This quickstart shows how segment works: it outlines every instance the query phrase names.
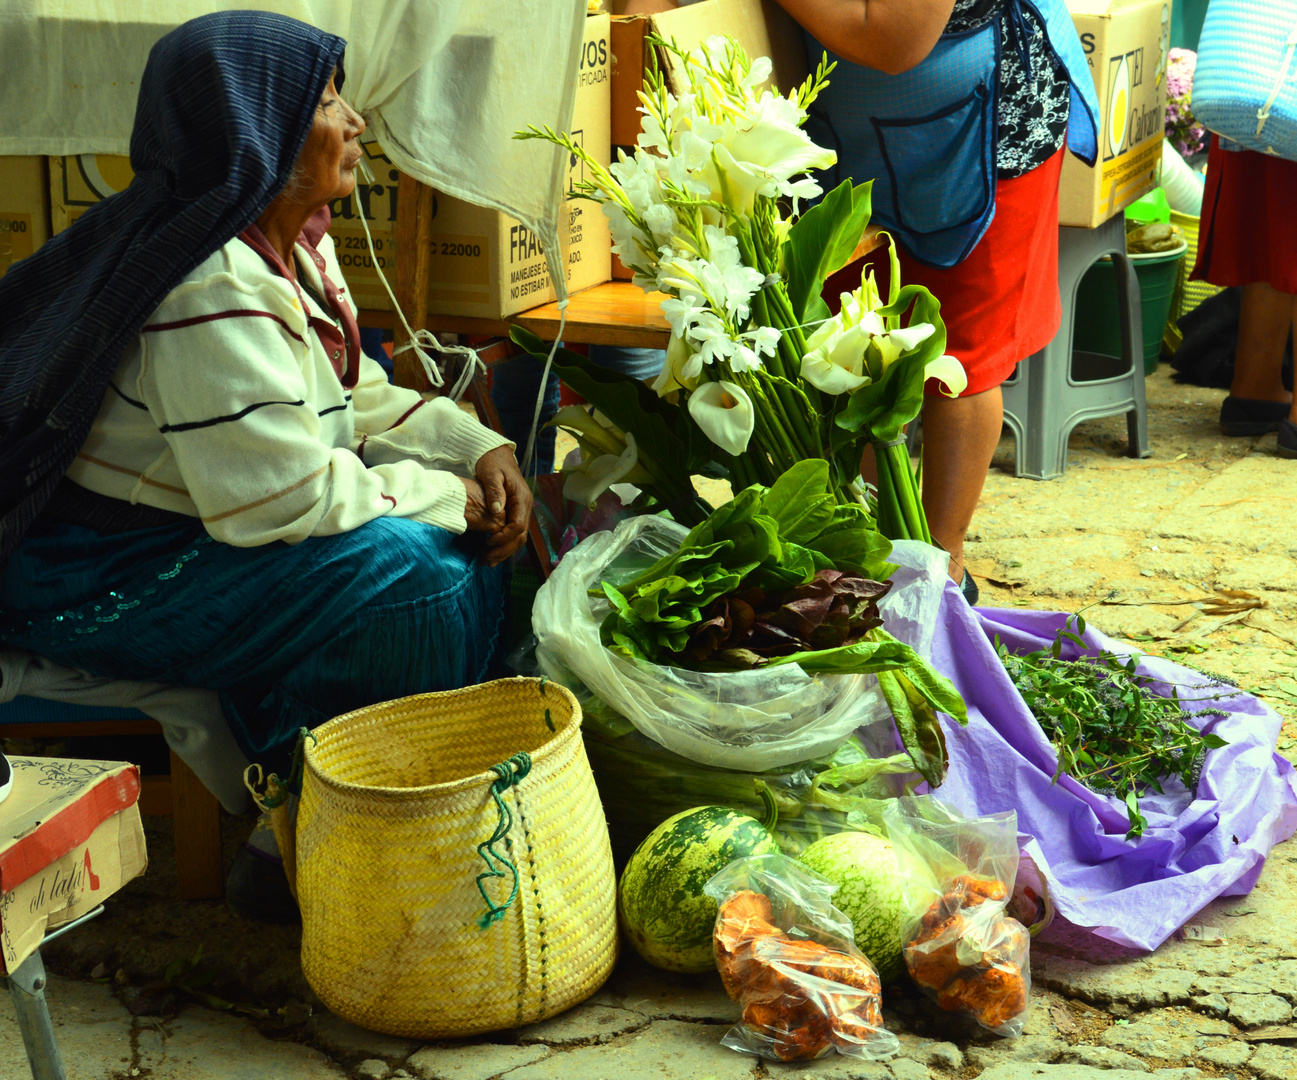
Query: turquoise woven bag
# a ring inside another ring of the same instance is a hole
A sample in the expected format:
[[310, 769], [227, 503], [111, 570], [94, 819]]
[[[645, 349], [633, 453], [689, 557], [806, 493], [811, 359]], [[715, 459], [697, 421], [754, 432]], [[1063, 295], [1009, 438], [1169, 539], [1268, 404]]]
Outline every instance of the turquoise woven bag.
[[1297, 0], [1211, 0], [1202, 30], [1192, 93], [1192, 107], [1195, 118], [1224, 140], [1230, 140], [1244, 148], [1297, 160]]

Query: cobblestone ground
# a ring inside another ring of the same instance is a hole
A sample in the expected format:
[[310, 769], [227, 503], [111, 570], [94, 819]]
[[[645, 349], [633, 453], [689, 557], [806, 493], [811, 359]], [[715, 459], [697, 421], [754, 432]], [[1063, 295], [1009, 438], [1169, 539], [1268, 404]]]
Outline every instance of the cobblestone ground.
[[[713, 978], [672, 977], [625, 956], [608, 985], [592, 1001], [546, 1023], [477, 1040], [427, 1046], [366, 1033], [326, 1013], [299, 975], [296, 930], [243, 924], [219, 905], [176, 903], [169, 825], [149, 823], [150, 872], [111, 902], [106, 916], [50, 946], [50, 1003], [72, 1080], [250, 1080], [414, 1077], [429, 1080], [715, 1080], [785, 1076], [842, 1080], [1133, 1080], [1137, 1077], [1297, 1080], [1297, 841], [1276, 848], [1251, 895], [1208, 905], [1182, 933], [1151, 955], [1109, 946], [1058, 922], [1032, 944], [1033, 992], [1026, 1034], [1012, 1042], [978, 1034], [902, 988], [886, 998], [886, 1024], [901, 1037], [902, 1053], [890, 1063], [855, 1063], [841, 1057], [798, 1067], [763, 1064], [718, 1046], [738, 1012]], [[1012, 477], [1012, 442], [1003, 443], [967, 552], [987, 604], [1072, 609], [1099, 600], [1087, 617], [1107, 632], [1233, 677], [1271, 703], [1287, 720], [1278, 750], [1297, 757], [1297, 537], [1293, 533], [1297, 464], [1273, 456], [1273, 440], [1223, 440], [1213, 423], [1222, 393], [1172, 384], [1163, 370], [1149, 382], [1153, 459], [1141, 463], [1123, 457], [1124, 422], [1088, 422], [1073, 435], [1068, 473], [1058, 482], [1037, 483]], [[217, 975], [206, 989], [232, 1008], [222, 1011], [164, 994], [156, 1016], [133, 1016], [126, 1004], [174, 959], [192, 956], [201, 944]], [[11, 1015], [0, 1009], [0, 1078], [25, 1076], [24, 1056]], [[1253, 596], [1266, 605], [1213, 616], [1191, 605], [1207, 596], [1243, 601]], [[236, 845], [249, 823], [229, 821], [228, 842]]]

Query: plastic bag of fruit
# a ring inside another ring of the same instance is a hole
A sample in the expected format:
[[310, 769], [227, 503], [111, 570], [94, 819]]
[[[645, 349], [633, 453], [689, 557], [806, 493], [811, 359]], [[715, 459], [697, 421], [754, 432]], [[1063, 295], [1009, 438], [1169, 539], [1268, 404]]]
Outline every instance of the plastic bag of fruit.
[[1019, 858], [1015, 812], [965, 819], [930, 796], [898, 798], [883, 811], [889, 839], [896, 851], [901, 879], [901, 927], [906, 966], [914, 981], [945, 1010], [964, 1013], [995, 1034], [1012, 1036], [1023, 1033], [1030, 989], [1029, 932], [1019, 921], [1004, 914], [1013, 894]]
[[727, 993], [743, 1007], [742, 1021], [726, 1034], [721, 1045], [776, 1061], [812, 1060], [835, 1052], [869, 1061], [891, 1057], [900, 1047], [896, 1037], [884, 1029], [881, 1012], [881, 985], [875, 968], [855, 946], [851, 921], [830, 902], [836, 887], [785, 855], [771, 854], [738, 859], [710, 879], [703, 890], [720, 906], [714, 932], [715, 957]]

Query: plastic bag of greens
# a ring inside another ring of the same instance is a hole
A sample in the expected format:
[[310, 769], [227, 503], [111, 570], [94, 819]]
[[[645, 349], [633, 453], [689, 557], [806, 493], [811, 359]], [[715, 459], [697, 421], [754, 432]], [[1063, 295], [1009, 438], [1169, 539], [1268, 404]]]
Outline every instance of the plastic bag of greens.
[[784, 855], [760, 855], [736, 860], [710, 879], [703, 889], [719, 906], [713, 939], [716, 961], [727, 993], [743, 1007], [742, 1021], [726, 1034], [721, 1045], [776, 1061], [816, 1059], [835, 1052], [858, 1059], [877, 1060], [895, 1055], [900, 1041], [883, 1027], [880, 982], [876, 969], [854, 944], [852, 922], [832, 904], [831, 897], [837, 887]]
[[[639, 732], [630, 722], [589, 692], [576, 676], [561, 665], [551, 664], [547, 675], [570, 689], [582, 704], [582, 735], [608, 821], [615, 859], [620, 866], [656, 826], [671, 816], [701, 805], [723, 805], [764, 822], [775, 834], [784, 852], [794, 856], [824, 835], [861, 827], [856, 818], [873, 825], [881, 824], [881, 803], [911, 790], [922, 780], [907, 753], [896, 751], [894, 733], [885, 733], [893, 742], [871, 747], [854, 734], [827, 757], [761, 772], [727, 769], [700, 764], [668, 750]], [[540, 676], [533, 637], [510, 656], [510, 666], [519, 676]]]
[[1004, 914], [1015, 887], [1019, 858], [1015, 812], [965, 819], [930, 796], [897, 799], [883, 809], [883, 819], [898, 861], [902, 893], [901, 926], [906, 966], [917, 984], [945, 1010], [963, 1013], [994, 1033], [1011, 1037], [1023, 1033], [1030, 989], [1029, 932], [1020, 922]]
[[[625, 521], [612, 532], [592, 535], [565, 556], [538, 594], [532, 613], [540, 671], [565, 684], [573, 676], [608, 707], [658, 744], [699, 764], [758, 773], [829, 755], [852, 733], [863, 728], [867, 746], [891, 744], [892, 716], [872, 675], [807, 675], [794, 663], [747, 671], [701, 672], [628, 659], [603, 646], [599, 631], [610, 602], [589, 592], [601, 581], [626, 582], [663, 556], [677, 550], [689, 531], [658, 514]], [[926, 657], [946, 575], [947, 555], [928, 544], [897, 542], [889, 559], [899, 565], [891, 591], [878, 602], [885, 629]]]

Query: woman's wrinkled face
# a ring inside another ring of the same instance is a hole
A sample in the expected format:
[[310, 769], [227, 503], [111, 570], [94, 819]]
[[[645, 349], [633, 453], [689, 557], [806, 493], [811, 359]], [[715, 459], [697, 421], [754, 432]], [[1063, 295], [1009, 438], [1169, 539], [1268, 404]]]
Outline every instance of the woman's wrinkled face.
[[363, 153], [358, 139], [366, 127], [365, 120], [338, 95], [332, 76], [315, 113], [314, 123], [296, 163], [295, 193], [299, 202], [315, 206], [323, 206], [335, 199], [344, 198], [350, 195], [355, 185], [354, 171]]

